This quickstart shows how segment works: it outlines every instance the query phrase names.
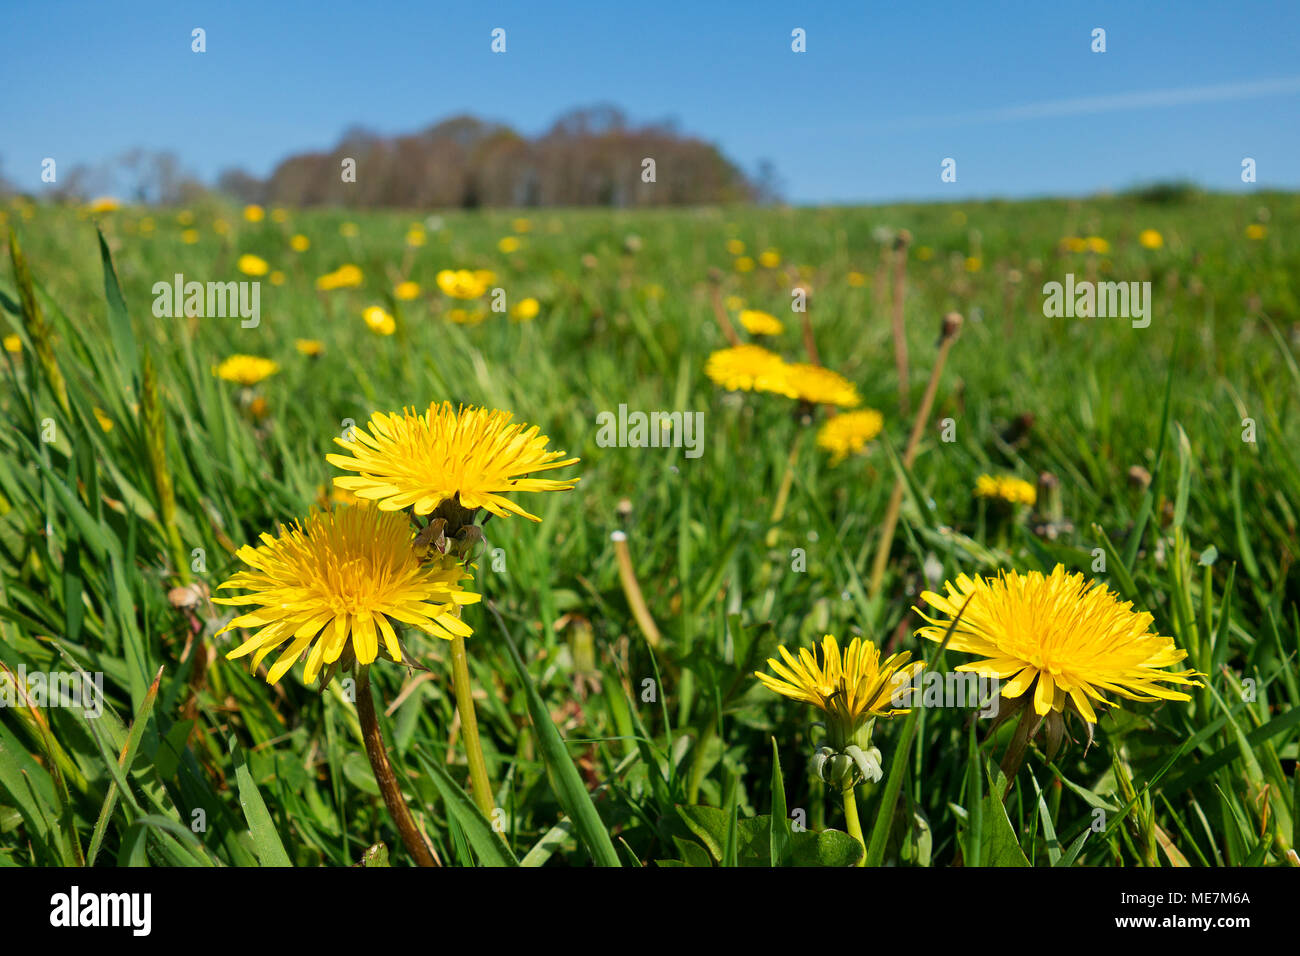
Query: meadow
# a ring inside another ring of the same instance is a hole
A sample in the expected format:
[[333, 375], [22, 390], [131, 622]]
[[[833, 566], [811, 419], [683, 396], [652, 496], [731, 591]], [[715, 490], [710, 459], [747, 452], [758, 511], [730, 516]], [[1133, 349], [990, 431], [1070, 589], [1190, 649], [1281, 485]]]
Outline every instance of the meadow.
[[[448, 641], [408, 629], [406, 661], [372, 666], [381, 734], [416, 826], [440, 865], [1032, 865], [1199, 866], [1300, 865], [1300, 624], [1296, 529], [1300, 498], [1300, 244], [1300, 196], [1155, 190], [1097, 198], [843, 208], [708, 208], [647, 212], [552, 210], [447, 212], [245, 209], [212, 200], [182, 208], [6, 204], [0, 306], [6, 340], [0, 447], [0, 659], [6, 672], [102, 674], [103, 716], [19, 697], [0, 709], [0, 863], [8, 865], [407, 865], [413, 862], [368, 760], [355, 680], [306, 685], [300, 663], [275, 683], [226, 655], [243, 641], [214, 589], [242, 568], [235, 551], [314, 509], [356, 509], [325, 455], [373, 414], [448, 402], [510, 411], [580, 462], [542, 476], [580, 479], [572, 490], [508, 494], [542, 521], [493, 516], [474, 553], [465, 648], [491, 800], [474, 795]], [[874, 721], [879, 774], [862, 771], [847, 806], [814, 757], [827, 740], [822, 713], [768, 690], [755, 676], [778, 651], [859, 637], [947, 676], [970, 655], [919, 636], [921, 595], [961, 576], [1051, 570], [1058, 565], [1099, 581], [1153, 620], [1203, 678], [1187, 699], [1099, 706], [1094, 741], [1074, 714], [1064, 741], [1030, 740], [1009, 781], [1000, 769], [1019, 728], [977, 717], [978, 704], [923, 706]], [[878, 437], [840, 457], [817, 443], [829, 409], [759, 389], [719, 387], [705, 367], [731, 336], [842, 374], [883, 421]], [[1151, 282], [1151, 319], [1045, 317], [1043, 285], [1066, 278]], [[260, 318], [154, 314], [155, 284], [188, 280], [260, 282]], [[619, 410], [703, 413], [699, 449], [610, 446], [597, 420]], [[974, 494], [982, 475], [1020, 478], [1035, 490], [1031, 504]], [[443, 270], [483, 270], [479, 296], [448, 295]], [[746, 331], [742, 310], [768, 312], [782, 329], [763, 338]], [[900, 289], [908, 371], [900, 392], [894, 323]], [[276, 363], [243, 373], [221, 363], [238, 354]], [[908, 447], [940, 354], [929, 410]]]

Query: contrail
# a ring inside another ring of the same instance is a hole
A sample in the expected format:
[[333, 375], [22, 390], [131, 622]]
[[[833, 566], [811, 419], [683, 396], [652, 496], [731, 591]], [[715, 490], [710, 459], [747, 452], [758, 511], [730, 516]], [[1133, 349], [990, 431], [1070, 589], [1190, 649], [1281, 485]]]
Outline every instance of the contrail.
[[946, 116], [922, 117], [900, 120], [886, 125], [901, 128], [916, 128], [1020, 121], [1218, 102], [1300, 93], [1300, 76], [1251, 82], [1082, 97], [974, 111]]

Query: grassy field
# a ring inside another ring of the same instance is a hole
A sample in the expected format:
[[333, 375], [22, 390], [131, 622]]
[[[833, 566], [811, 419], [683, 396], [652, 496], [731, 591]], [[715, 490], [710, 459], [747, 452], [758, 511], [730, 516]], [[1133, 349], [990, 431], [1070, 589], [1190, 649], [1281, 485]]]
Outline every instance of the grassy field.
[[[1038, 739], [1009, 788], [997, 769], [1017, 725], [972, 719], [975, 707], [921, 707], [875, 724], [884, 777], [856, 788], [868, 862], [904, 865], [1297, 865], [1300, 722], [1297, 512], [1300, 508], [1300, 301], [1300, 196], [1202, 196], [1175, 192], [1123, 197], [844, 209], [706, 209], [648, 213], [549, 211], [439, 214], [272, 210], [253, 222], [238, 208], [80, 210], [9, 203], [4, 215], [22, 250], [0, 274], [6, 364], [0, 454], [0, 660], [9, 671], [103, 674], [104, 716], [17, 700], [0, 710], [0, 862], [7, 864], [340, 865], [411, 862], [376, 786], [349, 684], [303, 685], [301, 664], [273, 686], [227, 653], [243, 638], [218, 632], [233, 613], [206, 596], [240, 568], [233, 550], [333, 499], [332, 439], [375, 413], [446, 400], [510, 410], [581, 462], [549, 475], [582, 478], [573, 491], [512, 496], [544, 520], [491, 519], [476, 564], [468, 655], [493, 811], [486, 819], [472, 801], [447, 642], [408, 632], [415, 669], [381, 661], [372, 668], [384, 736], [414, 818], [442, 864], [565, 864], [854, 863], [865, 854], [848, 836], [843, 803], [809, 764], [823, 737], [815, 710], [767, 691], [754, 677], [779, 645], [811, 648], [826, 632], [911, 652], [941, 674], [970, 658], [917, 637], [919, 594], [959, 575], [1065, 567], [1099, 579], [1153, 619], [1206, 677], [1189, 702], [1131, 703], [1102, 712], [1091, 748], [1080, 724], [1052, 763]], [[704, 373], [709, 354], [728, 345], [715, 306], [734, 324], [741, 306], [774, 314], [786, 328], [765, 343], [792, 362], [808, 359], [795, 286], [811, 289], [807, 317], [820, 362], [846, 376], [885, 425], [865, 451], [836, 464], [814, 439], [825, 409], [806, 415], [782, 395], [718, 389]], [[1151, 282], [1152, 320], [1044, 317], [1043, 283], [1088, 278]], [[260, 280], [260, 324], [244, 329], [237, 317], [155, 317], [153, 286], [180, 273], [189, 281]], [[704, 412], [701, 453], [599, 444], [597, 415], [628, 410]], [[444, 269], [490, 269], [510, 308], [535, 298], [531, 320], [443, 294], [434, 277]], [[907, 415], [901, 409], [891, 319], [895, 235], [906, 229]], [[963, 315], [910, 468], [900, 466], [936, 357], [942, 315]], [[1036, 484], [1049, 472], [1034, 508], [998, 509], [972, 496], [979, 475], [1012, 475]], [[246, 387], [214, 373], [234, 353], [274, 359], [276, 372]], [[878, 587], [871, 574], [898, 475], [904, 475], [901, 516]], [[315, 280], [349, 263], [361, 269], [360, 286], [320, 291]], [[394, 319], [375, 332], [362, 316], [374, 305]], [[264, 260], [266, 275], [240, 274], [245, 255]], [[403, 280], [421, 286], [415, 299], [393, 298]]]

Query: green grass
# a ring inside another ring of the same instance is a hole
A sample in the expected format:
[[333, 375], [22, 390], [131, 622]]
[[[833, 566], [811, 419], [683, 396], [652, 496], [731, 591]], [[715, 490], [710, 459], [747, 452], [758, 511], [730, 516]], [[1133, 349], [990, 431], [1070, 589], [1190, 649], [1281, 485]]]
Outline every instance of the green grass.
[[[449, 743], [455, 712], [447, 647], [411, 637], [423, 669], [375, 665], [384, 730], [414, 812], [446, 864], [496, 863], [853, 862], [838, 794], [825, 794], [807, 759], [822, 741], [808, 709], [765, 692], [750, 675], [779, 643], [806, 646], [827, 632], [911, 648], [945, 671], [966, 657], [917, 643], [914, 605], [927, 577], [1063, 564], [1088, 573], [1103, 548], [1109, 585], [1147, 611], [1210, 678], [1191, 703], [1133, 704], [1102, 717], [1092, 749], [1073, 744], [1051, 765], [1035, 750], [1010, 788], [995, 770], [1014, 723], [990, 737], [968, 709], [932, 709], [876, 725], [886, 779], [858, 790], [872, 862], [1130, 865], [1285, 864], [1297, 838], [1300, 730], [1297, 357], [1300, 196], [1261, 194], [1145, 204], [1135, 197], [850, 209], [713, 209], [647, 213], [535, 211], [519, 252], [497, 251], [512, 214], [448, 214], [419, 250], [403, 244], [411, 215], [305, 211], [251, 225], [230, 208], [194, 207], [198, 243], [184, 244], [176, 210], [121, 209], [99, 217], [114, 272], [106, 273], [94, 222], [74, 208], [8, 206], [48, 334], [33, 338], [16, 272], [0, 270], [0, 320], [24, 345], [6, 360], [0, 452], [0, 659], [9, 670], [102, 672], [108, 706], [97, 720], [70, 708], [0, 709], [0, 864], [342, 865], [407, 856], [379, 796], [344, 687], [303, 687], [300, 666], [274, 688], [223, 655], [236, 644], [220, 605], [173, 608], [168, 591], [196, 582], [213, 588], [237, 568], [232, 550], [317, 504], [336, 471], [323, 460], [333, 437], [372, 413], [444, 399], [507, 408], [582, 460], [573, 492], [518, 497], [544, 521], [491, 520], [476, 577], [486, 603], [466, 610], [481, 732], [505, 830], [496, 842], [469, 800], [463, 750]], [[803, 360], [790, 269], [812, 286], [811, 321], [823, 362], [849, 377], [887, 425], [872, 451], [832, 468], [782, 397], [717, 391], [702, 373], [709, 352], [725, 344], [710, 307], [711, 269], [721, 270], [724, 291], [787, 322], [773, 348]], [[954, 309], [966, 316], [916, 460], [880, 601], [865, 593], [880, 527], [910, 424], [899, 415], [880, 227], [912, 232], [906, 299], [913, 408], [930, 373], [941, 315]], [[240, 254], [260, 254], [286, 281], [262, 284], [260, 327], [220, 318], [154, 318], [152, 285], [163, 280], [234, 280]], [[1042, 283], [1095, 270], [1099, 278], [1152, 281], [1154, 317], [1146, 330], [1119, 319], [1044, 319]], [[971, 487], [983, 471], [1034, 477], [1056, 474], [1067, 530], [1050, 540], [1025, 519], [1003, 527], [973, 504]], [[705, 411], [704, 453], [597, 446], [597, 412], [634, 409]], [[542, 300], [536, 321], [452, 325], [433, 276], [443, 267], [492, 268], [509, 297]], [[260, 420], [212, 367], [235, 351], [275, 358], [282, 369], [254, 390], [267, 404]], [[620, 585], [611, 531], [626, 530], [637, 576], [663, 641], [652, 655]], [[375, 336], [360, 317], [404, 276], [425, 287], [421, 300], [397, 303], [398, 333]], [[802, 442], [789, 505], [772, 537], [769, 518], [792, 443]], [[725, 245], [779, 250], [781, 267], [737, 273]], [[318, 294], [312, 281], [348, 261], [363, 268], [365, 287]], [[1105, 237], [1106, 255], [1060, 251], [1068, 235]], [[1136, 238], [1147, 227], [1163, 233], [1164, 248], [1145, 250]], [[294, 338], [321, 339], [321, 358], [298, 355]], [[774, 806], [811, 830], [770, 826]], [[1028, 413], [1033, 428], [1009, 443], [1008, 426]], [[1268, 235], [1251, 241], [1244, 230], [1265, 215]], [[1129, 480], [1132, 465], [1153, 475], [1149, 490]], [[312, 238], [306, 253], [288, 249], [294, 231]], [[955, 420], [955, 442], [938, 440], [944, 418]], [[792, 571], [792, 549], [806, 551], [806, 571]]]

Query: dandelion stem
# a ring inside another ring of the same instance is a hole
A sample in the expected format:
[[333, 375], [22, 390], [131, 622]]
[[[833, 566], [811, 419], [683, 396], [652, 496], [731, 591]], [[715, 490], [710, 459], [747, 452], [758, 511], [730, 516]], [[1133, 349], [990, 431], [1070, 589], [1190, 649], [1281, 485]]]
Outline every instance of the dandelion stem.
[[626, 533], [621, 531], [616, 531], [611, 535], [614, 545], [620, 581], [627, 601], [640, 630], [651, 648], [658, 648], [660, 641], [660, 634], [647, 606], [635, 574]]
[[[928, 421], [948, 354], [957, 337], [962, 317], [956, 313], [949, 313], [944, 319], [938, 353], [922, 402], [917, 414], [902, 461], [903, 469], [910, 469], [918, 451], [920, 440]], [[874, 600], [879, 593], [898, 520], [904, 491], [903, 479], [900, 474], [896, 479], [883, 524], [879, 542], [873, 565], [869, 588], [869, 598]]]
[[464, 639], [456, 635], [451, 641], [451, 650], [454, 692], [461, 725], [461, 733], [470, 770], [472, 794], [476, 804], [485, 817], [491, 819], [495, 800], [490, 784], [479, 735], [472, 693], [472, 688]]
[[1021, 716], [1000, 767], [1007, 781], [1004, 799], [1009, 795], [1016, 777], [1024, 762], [1029, 740], [1040, 721], [1035, 712], [1032, 703], [1026, 703], [1023, 707]]
[[856, 788], [851, 784], [843, 789], [842, 794], [847, 832], [863, 846], [863, 854], [856, 865], [864, 867], [866, 856], [866, 845], [861, 828], [856, 801]]
[[723, 301], [720, 281], [720, 277], [716, 277], [711, 290], [711, 303], [717, 323], [728, 341], [729, 345], [733, 347], [742, 344], [739, 337], [727, 314]]
[[900, 415], [905, 418], [910, 412], [909, 387], [909, 368], [904, 313], [905, 278], [908, 246], [911, 236], [904, 230], [898, 234], [895, 244], [895, 266], [892, 296], [892, 329], [894, 341], [896, 368], [898, 379], [899, 405]]
[[401, 792], [396, 776], [388, 759], [386, 748], [375, 710], [368, 666], [359, 667], [356, 704], [366, 750], [378, 785], [389, 813], [397, 827], [403, 843], [418, 865], [424, 867], [434, 867], [438, 864], [423, 836], [417, 828]]

